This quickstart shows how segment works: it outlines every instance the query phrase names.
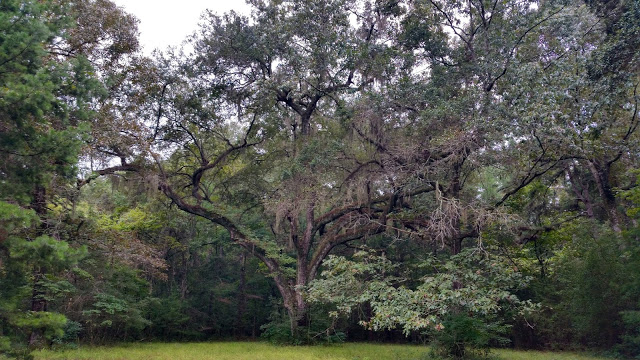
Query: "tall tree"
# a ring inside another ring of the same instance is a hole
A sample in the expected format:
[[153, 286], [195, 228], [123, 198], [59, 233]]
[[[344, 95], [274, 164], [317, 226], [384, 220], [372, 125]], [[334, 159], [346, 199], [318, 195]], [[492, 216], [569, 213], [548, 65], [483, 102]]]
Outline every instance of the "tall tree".
[[[81, 1], [72, 3], [52, 1], [3, 1], [1, 5], [0, 26], [3, 30], [0, 36], [0, 129], [0, 154], [0, 201], [3, 205], [2, 223], [11, 224], [17, 217], [31, 220], [19, 226], [8, 226], [9, 231], [2, 234], [2, 281], [16, 284], [19, 290], [16, 294], [6, 297], [11, 305], [1, 310], [2, 326], [19, 340], [21, 332], [31, 333], [29, 343], [35, 344], [43, 340], [42, 334], [49, 338], [64, 324], [64, 316], [48, 312], [48, 301], [56, 294], [56, 275], [76, 264], [83, 252], [60, 238], [52, 207], [65, 203], [71, 185], [76, 181], [78, 157], [90, 131], [90, 119], [98, 107], [99, 101], [107, 94], [105, 87], [107, 76], [101, 77], [106, 67], [96, 70], [104, 55], [96, 52], [92, 45], [122, 43], [121, 39], [101, 36], [116, 28], [122, 33], [135, 34], [135, 21], [128, 23], [87, 23], [81, 20], [81, 13], [90, 8], [94, 10], [112, 3], [108, 2]], [[96, 38], [79, 41], [76, 30], [87, 31], [90, 26], [97, 30]], [[28, 289], [30, 301], [29, 311], [19, 305]], [[115, 57], [134, 48], [117, 48], [112, 52]], [[111, 17], [122, 16], [122, 12], [114, 12]]]
[[[172, 161], [159, 163], [164, 168], [160, 187], [181, 209], [206, 218], [228, 230], [232, 239], [261, 259], [270, 270], [292, 320], [292, 329], [307, 322], [307, 306], [302, 290], [316, 275], [320, 265], [331, 249], [339, 245], [384, 231], [386, 219], [398, 198], [407, 195], [388, 185], [388, 174], [378, 169], [370, 171], [366, 168], [377, 163], [368, 157], [377, 150], [352, 135], [345, 100], [363, 92], [381, 72], [393, 72], [387, 60], [378, 65], [374, 61], [392, 56], [383, 43], [385, 32], [379, 27], [392, 15], [371, 4], [357, 4], [363, 8], [353, 8], [345, 2], [336, 1], [310, 6], [301, 2], [257, 4], [253, 22], [234, 14], [219, 17], [210, 15], [210, 22], [202, 30], [202, 36], [195, 39], [196, 56], [183, 73], [176, 73], [166, 81], [167, 91], [174, 93], [174, 103], [162, 111], [167, 121], [160, 129], [166, 141], [180, 144], [183, 149], [174, 153]], [[257, 209], [247, 216], [239, 202], [237, 210], [219, 208], [220, 196], [225, 196], [225, 188], [234, 188]], [[370, 185], [359, 198], [355, 194], [365, 177]], [[361, 17], [357, 27], [349, 21], [349, 10]], [[231, 127], [234, 121], [245, 127], [240, 134]], [[240, 180], [248, 171], [253, 182]], [[349, 135], [355, 144], [347, 143]], [[174, 189], [190, 189], [187, 193]]]
[[[545, 216], [562, 210], [550, 196], [547, 204], [535, 199], [537, 184], [547, 191], [571, 189], [576, 198], [571, 214], [609, 220], [616, 228], [625, 221], [613, 192], [617, 163], [634, 163], [637, 117], [635, 73], [595, 76], [596, 50], [616, 39], [581, 2], [485, 1], [324, 1], [255, 1], [251, 19], [232, 13], [220, 17], [209, 13], [198, 33], [192, 38], [193, 54], [168, 53], [126, 83], [126, 96], [112, 104], [114, 123], [128, 126], [122, 137], [107, 136], [93, 149], [120, 160], [117, 166], [101, 170], [80, 184], [100, 175], [120, 171], [152, 171], [148, 160], [153, 158], [159, 189], [180, 209], [227, 229], [230, 239], [263, 262], [273, 278], [291, 318], [293, 330], [309, 321], [303, 288], [317, 276], [320, 265], [332, 250], [376, 235], [429, 241], [434, 249], [459, 254], [468, 239], [479, 239], [490, 225], [508, 225], [505, 237], [525, 242], [567, 220], [566, 212], [551, 224]], [[633, 63], [627, 55], [620, 69], [631, 69]], [[594, 101], [595, 95], [605, 92], [610, 94]], [[623, 24], [621, 18], [611, 17], [612, 23]]]

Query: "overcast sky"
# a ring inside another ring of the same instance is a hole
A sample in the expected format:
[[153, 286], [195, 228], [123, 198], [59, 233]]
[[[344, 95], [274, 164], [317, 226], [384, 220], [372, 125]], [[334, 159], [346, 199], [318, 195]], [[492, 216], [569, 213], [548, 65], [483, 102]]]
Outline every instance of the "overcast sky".
[[118, 6], [123, 7], [127, 12], [136, 16], [139, 20], [140, 41], [146, 54], [150, 54], [156, 48], [163, 50], [170, 45], [179, 45], [186, 37], [196, 30], [200, 15], [207, 9], [211, 10], [220, 14], [232, 10], [248, 15], [250, 11], [244, 0], [149, 0], [113, 0]]

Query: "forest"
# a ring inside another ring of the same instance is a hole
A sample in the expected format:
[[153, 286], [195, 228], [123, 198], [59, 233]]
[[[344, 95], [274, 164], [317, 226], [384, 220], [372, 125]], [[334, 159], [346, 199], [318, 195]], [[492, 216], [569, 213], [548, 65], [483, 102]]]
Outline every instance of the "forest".
[[626, 358], [640, 358], [640, 142], [638, 136], [640, 89], [640, 0], [248, 0], [252, 15], [204, 13], [197, 29], [181, 46], [144, 55], [140, 48], [136, 18], [109, 0], [0, 0], [0, 356], [28, 358], [34, 349], [131, 342], [265, 340], [277, 344], [307, 345], [358, 341], [429, 344], [437, 358], [483, 357], [490, 348], [585, 350]]

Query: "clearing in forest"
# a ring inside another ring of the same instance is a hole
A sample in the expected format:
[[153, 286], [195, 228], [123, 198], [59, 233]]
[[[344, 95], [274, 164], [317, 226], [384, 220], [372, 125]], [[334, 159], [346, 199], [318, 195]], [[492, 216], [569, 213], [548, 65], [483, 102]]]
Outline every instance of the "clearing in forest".
[[[55, 351], [42, 351], [35, 353], [35, 359], [102, 360], [165, 360], [282, 360], [396, 360], [401, 359], [414, 360], [430, 360], [429, 348], [423, 346], [387, 344], [353, 343], [325, 346], [277, 346], [259, 342], [215, 342], [211, 343], [163, 343], [133, 344], [99, 347], [82, 347], [77, 350]], [[515, 360], [598, 360], [602, 358], [573, 353], [560, 353], [529, 351], [494, 350], [494, 359]]]

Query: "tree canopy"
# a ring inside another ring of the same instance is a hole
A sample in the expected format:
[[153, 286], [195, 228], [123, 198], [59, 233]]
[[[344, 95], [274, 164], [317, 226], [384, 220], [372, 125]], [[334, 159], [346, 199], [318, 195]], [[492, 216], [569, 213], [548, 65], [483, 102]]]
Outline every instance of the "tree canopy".
[[[0, 3], [0, 116], [0, 153], [0, 282], [15, 290], [0, 296], [0, 346], [81, 338], [94, 341], [143, 337], [184, 338], [222, 335], [222, 327], [233, 327], [233, 336], [256, 336], [260, 331], [275, 338], [301, 342], [350, 332], [403, 329], [406, 336], [424, 335], [442, 345], [444, 356], [465, 357], [467, 348], [483, 348], [512, 341], [523, 346], [581, 345], [612, 348], [626, 355], [636, 354], [640, 282], [631, 275], [638, 266], [638, 114], [640, 4], [634, 0], [608, 1], [422, 0], [400, 1], [251, 1], [252, 15], [205, 13], [186, 49], [169, 49], [148, 59], [138, 53], [136, 19], [107, 0], [66, 1], [15, 1]], [[551, 334], [571, 323], [555, 339]]]

